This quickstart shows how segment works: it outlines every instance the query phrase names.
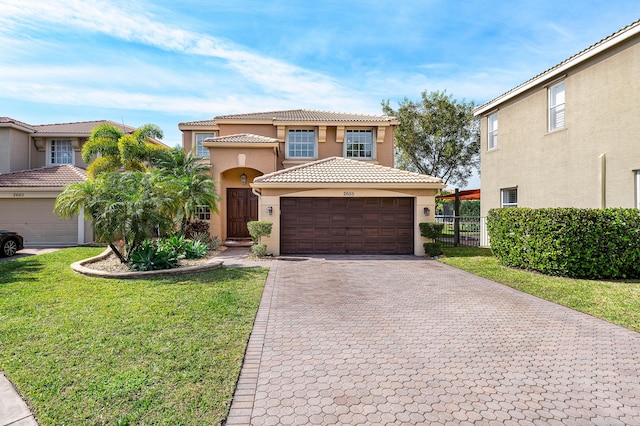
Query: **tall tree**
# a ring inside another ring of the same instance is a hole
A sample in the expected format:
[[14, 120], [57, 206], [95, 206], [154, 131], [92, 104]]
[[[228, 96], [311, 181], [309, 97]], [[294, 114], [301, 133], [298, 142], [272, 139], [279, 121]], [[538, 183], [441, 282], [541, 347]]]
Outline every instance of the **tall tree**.
[[195, 150], [186, 155], [182, 148], [175, 148], [162, 152], [151, 161], [151, 165], [157, 168], [155, 172], [159, 177], [159, 182], [167, 193], [171, 194], [174, 204], [174, 220], [180, 226], [180, 230], [184, 233], [190, 222], [195, 219], [198, 207], [208, 207], [213, 212], [217, 212], [217, 203], [219, 199], [214, 183], [210, 175], [211, 164], [194, 154]]
[[395, 134], [398, 164], [400, 168], [441, 178], [444, 182], [465, 186], [468, 179], [479, 166], [480, 135], [478, 122], [473, 115], [474, 102], [456, 101], [449, 93], [436, 91], [428, 93], [424, 90], [419, 101], [415, 102], [405, 98], [396, 111], [391, 107], [389, 100], [382, 102], [382, 108], [385, 114], [397, 117], [400, 122]]
[[105, 123], [97, 126], [93, 129], [89, 138], [82, 148], [82, 157], [85, 162], [90, 163], [87, 169], [88, 176], [94, 177], [102, 173], [115, 171], [119, 169], [144, 171], [146, 162], [155, 156], [158, 151], [163, 151], [167, 148], [150, 143], [150, 139], [163, 137], [162, 131], [157, 125], [149, 124], [140, 127], [130, 134], [111, 124]]

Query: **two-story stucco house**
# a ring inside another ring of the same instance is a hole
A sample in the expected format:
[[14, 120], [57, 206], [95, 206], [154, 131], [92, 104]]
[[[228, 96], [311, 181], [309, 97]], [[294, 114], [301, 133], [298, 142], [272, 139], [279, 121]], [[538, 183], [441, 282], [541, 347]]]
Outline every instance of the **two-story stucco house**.
[[361, 254], [424, 254], [418, 224], [424, 221], [432, 221], [435, 210], [434, 192], [444, 186], [439, 178], [394, 169], [394, 130], [398, 123], [394, 117], [305, 110], [292, 110], [219, 116], [209, 120], [180, 123], [185, 151], [195, 150], [199, 155], [211, 159], [213, 177], [222, 198], [218, 214], [203, 213], [203, 219], [210, 219], [210, 231], [222, 240], [241, 240], [249, 238], [246, 223], [251, 220], [263, 220], [273, 222], [272, 236], [263, 240], [272, 254]]
[[[81, 157], [81, 149], [95, 126], [106, 123], [119, 127], [124, 125], [106, 120], [42, 125], [32, 125], [7, 117], [0, 117], [0, 229], [8, 229], [21, 233], [27, 246], [70, 246], [95, 241], [91, 223], [82, 217], [64, 220], [53, 213], [56, 198], [67, 184], [86, 181], [86, 165]], [[135, 131], [133, 127], [123, 126], [126, 133]], [[152, 142], [161, 144], [160, 140]]]
[[537, 208], [550, 207], [600, 208], [607, 207], [640, 207], [640, 20], [631, 24], [487, 103], [475, 109], [475, 115], [481, 117], [481, 215], [486, 216], [489, 209], [512, 206]]

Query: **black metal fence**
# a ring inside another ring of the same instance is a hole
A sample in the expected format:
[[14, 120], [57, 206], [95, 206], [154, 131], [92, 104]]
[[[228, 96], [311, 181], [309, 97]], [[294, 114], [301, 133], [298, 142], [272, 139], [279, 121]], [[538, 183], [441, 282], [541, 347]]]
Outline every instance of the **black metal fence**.
[[486, 233], [485, 218], [481, 217], [465, 216], [436, 216], [435, 221], [444, 224], [442, 237], [438, 239], [444, 247], [469, 246], [488, 246], [488, 239]]

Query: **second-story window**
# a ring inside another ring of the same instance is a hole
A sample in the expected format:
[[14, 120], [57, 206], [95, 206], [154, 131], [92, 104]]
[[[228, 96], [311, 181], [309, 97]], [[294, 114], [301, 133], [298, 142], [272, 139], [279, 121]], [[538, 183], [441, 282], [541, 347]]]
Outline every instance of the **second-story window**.
[[564, 81], [548, 88], [549, 108], [549, 116], [548, 120], [549, 124], [549, 131], [560, 129], [565, 127], [565, 84]]
[[73, 164], [73, 149], [71, 140], [52, 140], [50, 143], [50, 164]]
[[209, 150], [203, 146], [204, 141], [209, 138], [212, 138], [218, 136], [214, 133], [197, 133], [195, 134], [196, 156], [204, 158], [209, 158]]
[[373, 159], [373, 132], [369, 129], [353, 129], [351, 130], [347, 130], [345, 134], [346, 156], [347, 158], [366, 159]]
[[315, 146], [316, 142], [315, 131], [312, 129], [289, 129], [287, 135], [287, 158], [292, 159], [314, 159], [316, 155], [315, 152]]
[[498, 148], [498, 113], [494, 113], [488, 117], [488, 150], [492, 150]]

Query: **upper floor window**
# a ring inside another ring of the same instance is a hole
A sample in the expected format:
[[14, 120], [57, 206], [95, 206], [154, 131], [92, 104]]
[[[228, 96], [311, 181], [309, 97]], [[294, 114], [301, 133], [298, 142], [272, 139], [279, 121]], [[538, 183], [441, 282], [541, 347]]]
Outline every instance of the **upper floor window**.
[[346, 157], [350, 158], [373, 159], [373, 131], [370, 129], [354, 129], [352, 130], [346, 130], [345, 141]]
[[549, 131], [560, 129], [565, 127], [565, 83], [563, 81], [548, 88], [549, 110]]
[[498, 113], [494, 113], [488, 117], [488, 150], [496, 149], [498, 145]]
[[501, 190], [501, 207], [517, 207], [518, 203], [517, 188], [508, 188]]
[[218, 136], [214, 133], [195, 133], [195, 138], [196, 156], [204, 158], [209, 158], [209, 150], [203, 146], [204, 141], [208, 138], [212, 138]]
[[287, 135], [287, 149], [286, 147], [287, 158], [292, 159], [298, 158], [301, 159], [314, 159], [316, 155], [315, 150], [316, 141], [315, 130], [311, 129], [289, 129]]
[[73, 164], [73, 149], [71, 140], [51, 140], [50, 145], [50, 164]]

